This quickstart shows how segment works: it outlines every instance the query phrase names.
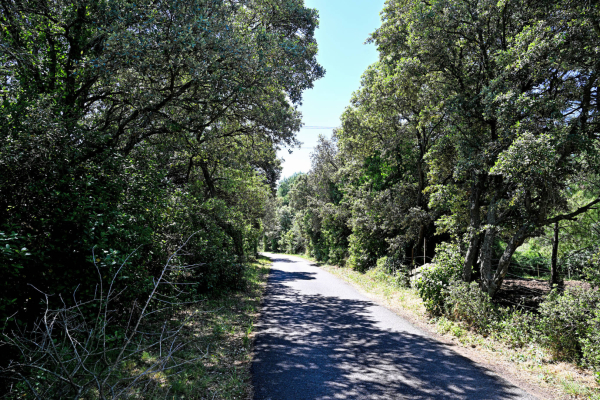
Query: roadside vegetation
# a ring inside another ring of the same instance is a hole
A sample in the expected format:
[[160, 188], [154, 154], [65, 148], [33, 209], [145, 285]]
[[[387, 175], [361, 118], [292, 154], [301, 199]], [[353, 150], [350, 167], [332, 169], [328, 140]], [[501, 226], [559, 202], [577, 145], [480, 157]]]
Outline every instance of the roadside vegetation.
[[[7, 344], [18, 348], [26, 355], [26, 359], [10, 363], [8, 368], [22, 373], [22, 380], [9, 382], [8, 393], [2, 398], [13, 399], [28, 398], [33, 391], [39, 398], [64, 398], [78, 389], [77, 397], [87, 399], [110, 398], [157, 399], [252, 399], [252, 388], [250, 370], [254, 324], [257, 318], [270, 264], [268, 259], [261, 257], [248, 264], [245, 270], [243, 290], [174, 305], [153, 316], [152, 313], [143, 314], [140, 325], [113, 337], [101, 332], [102, 342], [100, 347], [94, 337], [80, 328], [87, 320], [67, 310], [51, 311], [47, 313], [50, 318], [66, 316], [61, 322], [44, 321], [35, 335], [9, 335]], [[47, 341], [54, 341], [55, 350], [43, 347]], [[33, 339], [41, 347], [32, 351]], [[156, 293], [156, 299], [161, 298], [160, 293]], [[133, 339], [130, 343], [126, 343], [128, 337]], [[67, 335], [72, 340], [64, 340]]]
[[245, 366], [257, 268], [252, 264], [261, 243], [265, 250], [304, 254], [407, 289], [413, 283], [426, 313], [450, 330], [495, 338], [519, 350], [538, 346], [557, 362], [569, 362], [600, 378], [600, 142], [600, 5], [589, 1], [387, 0], [382, 13], [382, 26], [367, 39], [379, 50], [380, 60], [367, 69], [332, 139], [321, 138], [312, 155], [312, 171], [287, 178], [276, 187], [282, 170], [277, 150], [298, 145], [301, 94], [325, 73], [316, 60], [318, 15], [301, 0], [169, 0], [160, 2], [7, 0], [0, 2], [0, 325], [0, 392], [11, 398], [109, 398], [165, 396], [227, 398], [247, 397]]
[[[247, 321], [232, 322], [237, 296], [244, 296], [263, 231], [262, 220], [282, 169], [275, 152], [283, 146], [295, 147], [302, 120], [298, 108], [303, 92], [325, 73], [316, 60], [317, 45], [313, 35], [318, 24], [318, 13], [299, 0], [280, 1], [276, 7], [268, 0], [98, 1], [9, 0], [0, 2], [0, 276], [0, 393], [10, 398], [100, 398], [151, 397], [152, 389], [164, 395], [161, 381], [179, 394], [169, 376], [199, 365], [192, 358], [208, 357], [222, 375], [245, 381], [233, 361], [226, 367], [215, 347], [204, 342], [205, 331], [214, 329], [214, 338], [245, 334]], [[244, 390], [227, 389], [212, 372], [195, 385], [211, 398], [242, 396]], [[200, 323], [198, 350], [189, 349], [181, 335], [187, 333], [187, 326]], [[186, 307], [198, 303], [198, 317]], [[222, 307], [217, 319], [210, 316]]]
[[[321, 263], [306, 255], [299, 256], [314, 261], [323, 269], [346, 281], [387, 307], [421, 327], [435, 332], [465, 348], [474, 349], [479, 352], [478, 361], [490, 362], [495, 364], [499, 361], [508, 365], [512, 374], [523, 380], [539, 385], [551, 394], [548, 398], [565, 399], [570, 398], [600, 400], [600, 385], [594, 371], [581, 367], [575, 363], [556, 358], [552, 349], [548, 348], [543, 341], [532, 338], [532, 333], [543, 335], [542, 328], [536, 327], [526, 316], [506, 314], [496, 311], [495, 315], [486, 314], [486, 323], [474, 323], [468, 320], [460, 319], [448, 314], [433, 316], [428, 312], [416, 288], [404, 284], [404, 277], [399, 277], [380, 267], [375, 267], [364, 273], [349, 267], [343, 267]], [[506, 320], [507, 315], [513, 320]]]
[[[163, 378], [157, 377], [160, 388], [155, 398], [196, 399], [251, 400], [253, 393], [250, 371], [254, 330], [266, 284], [270, 263], [267, 258], [259, 257], [255, 262], [251, 262], [246, 269], [246, 286], [244, 290], [204, 300], [184, 308], [174, 316], [184, 324], [181, 339], [185, 346], [180, 357], [198, 360]], [[145, 356], [146, 360], [160, 356], [156, 351]], [[142, 393], [140, 397], [146, 399], [151, 398], [147, 393]]]
[[382, 13], [382, 25], [367, 40], [377, 46], [380, 59], [364, 72], [363, 77], [331, 138], [321, 137], [311, 156], [312, 168], [308, 173], [291, 176], [281, 182], [264, 220], [266, 250], [308, 255], [321, 262], [349, 268], [356, 280], [376, 281], [381, 277], [418, 294], [426, 314], [451, 330], [487, 337], [527, 354], [534, 347], [549, 362], [567, 362], [600, 381], [600, 263], [600, 173], [600, 55], [600, 7], [595, 3], [566, 1], [477, 1], [443, 0], [431, 2], [387, 0]]

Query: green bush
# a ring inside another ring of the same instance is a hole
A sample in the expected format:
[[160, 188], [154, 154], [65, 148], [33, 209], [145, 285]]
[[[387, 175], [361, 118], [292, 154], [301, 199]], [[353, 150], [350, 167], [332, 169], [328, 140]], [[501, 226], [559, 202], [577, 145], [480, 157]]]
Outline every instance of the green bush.
[[348, 237], [349, 247], [349, 263], [355, 271], [365, 272], [369, 269], [375, 267], [378, 258], [376, 248], [371, 237], [360, 232], [354, 232]]
[[444, 311], [445, 295], [445, 290], [451, 281], [455, 279], [456, 275], [452, 269], [447, 266], [440, 264], [434, 264], [422, 270], [422, 274], [416, 281], [416, 287], [419, 295], [422, 299], [426, 309], [430, 314], [437, 315], [442, 315]]
[[423, 269], [421, 275], [416, 281], [415, 285], [427, 311], [431, 314], [436, 315], [440, 315], [444, 312], [445, 294], [445, 290], [452, 281], [458, 280], [462, 272], [463, 258], [458, 249], [458, 246], [450, 243], [440, 243], [436, 248], [436, 255], [434, 259], [434, 263], [428, 267]]
[[541, 334], [540, 338], [543, 344], [549, 348], [555, 357], [560, 359], [579, 360], [583, 354], [583, 348], [585, 344], [589, 343], [586, 348], [586, 354], [593, 359], [598, 353], [597, 344], [590, 341], [594, 335], [598, 338], [598, 334], [593, 333], [594, 316], [599, 314], [597, 309], [600, 304], [600, 293], [595, 290], [566, 290], [562, 295], [557, 291], [552, 291], [547, 298], [540, 306], [539, 330]]
[[460, 281], [451, 281], [444, 290], [444, 310], [446, 315], [452, 319], [465, 322], [468, 326], [472, 327], [481, 332], [487, 332], [491, 329], [496, 317], [496, 310], [488, 294], [482, 291], [475, 281], [470, 284]]
[[519, 348], [529, 343], [536, 341], [538, 337], [536, 329], [538, 323], [536, 314], [524, 311], [507, 307], [498, 309], [498, 317], [494, 324], [494, 334], [504, 341], [515, 347]]
[[376, 269], [387, 276], [393, 278], [397, 286], [402, 287], [408, 287], [410, 283], [408, 272], [408, 267], [402, 264], [400, 258], [393, 256], [385, 256], [378, 259], [376, 265]]
[[306, 246], [306, 241], [302, 234], [302, 233], [298, 224], [295, 220], [292, 228], [283, 235], [279, 241], [278, 246], [280, 250], [286, 253], [296, 254], [300, 254], [305, 252]]
[[597, 250], [595, 254], [589, 258], [584, 266], [583, 271], [587, 281], [591, 283], [595, 288], [600, 288], [600, 270], [599, 266], [600, 262], [600, 250]]
[[594, 368], [600, 372], [600, 309], [597, 304], [596, 309], [592, 318], [588, 322], [585, 337], [581, 339], [582, 349], [582, 355], [584, 363], [588, 366]]

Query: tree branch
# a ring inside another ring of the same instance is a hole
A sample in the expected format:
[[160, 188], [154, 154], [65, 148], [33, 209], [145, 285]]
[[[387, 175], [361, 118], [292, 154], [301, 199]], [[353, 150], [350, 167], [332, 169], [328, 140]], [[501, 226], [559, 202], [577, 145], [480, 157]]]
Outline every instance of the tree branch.
[[592, 208], [596, 204], [600, 203], [600, 198], [598, 198], [584, 206], [579, 208], [573, 212], [566, 214], [559, 215], [542, 221], [541, 225], [543, 226], [552, 224], [559, 221], [566, 220], [576, 220], [576, 217], [581, 214], [586, 212]]

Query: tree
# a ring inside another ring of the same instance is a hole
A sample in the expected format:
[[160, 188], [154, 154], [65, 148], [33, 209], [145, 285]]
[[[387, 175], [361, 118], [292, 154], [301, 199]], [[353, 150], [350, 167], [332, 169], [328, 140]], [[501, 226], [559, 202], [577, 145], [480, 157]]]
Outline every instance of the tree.
[[227, 275], [257, 241], [268, 185], [272, 190], [281, 169], [274, 152], [281, 145], [294, 145], [301, 118], [297, 108], [302, 92], [325, 72], [315, 59], [317, 50], [314, 34], [317, 23], [317, 11], [305, 7], [302, 0], [285, 0], [275, 4], [269, 0], [186, 0], [135, 4], [117, 0], [106, 2], [90, 0], [48, 2], [44, 0], [8, 0], [0, 2], [2, 90], [0, 113], [0, 135], [3, 143], [0, 155], [0, 229], [11, 248], [29, 249], [19, 256], [11, 250], [1, 250], [1, 264], [11, 278], [3, 294], [6, 306], [36, 314], [39, 295], [27, 282], [45, 291], [69, 290], [90, 279], [85, 268], [93, 264], [91, 248], [122, 257], [141, 245], [145, 248], [126, 264], [132, 284], [143, 291], [164, 255], [171, 252], [191, 232], [202, 231], [190, 244], [207, 270], [195, 276], [206, 290], [228, 280]]
[[[440, 109], [439, 98], [425, 70], [416, 59], [388, 60], [383, 59], [373, 65], [364, 73], [360, 90], [355, 93], [342, 118], [342, 129], [337, 133], [344, 153], [352, 160], [353, 172], [348, 171], [350, 181], [354, 181], [356, 204], [363, 204], [376, 213], [370, 213], [366, 210], [355, 210], [359, 216], [376, 215], [380, 222], [372, 221], [364, 228], [365, 232], [381, 232], [375, 242], [388, 242], [391, 253], [397, 253], [409, 263], [425, 263], [427, 254], [423, 251], [429, 238], [430, 249], [435, 247], [433, 222], [435, 218], [428, 206], [428, 199], [425, 190], [428, 185], [426, 155], [444, 128], [444, 115]], [[380, 249], [377, 254], [388, 250]]]
[[[431, 83], [440, 95], [445, 117], [444, 136], [438, 139], [427, 156], [430, 167], [432, 205], [452, 211], [451, 225], [467, 227], [467, 246], [463, 278], [470, 281], [472, 266], [479, 264], [482, 289], [494, 296], [506, 275], [513, 252], [528, 237], [537, 235], [542, 227], [583, 213], [600, 200], [596, 199], [573, 212], [567, 212], [565, 196], [570, 190], [569, 182], [583, 170], [594, 171], [597, 141], [597, 58], [590, 52], [598, 38], [594, 26], [598, 9], [588, 4], [535, 2], [454, 1], [443, 0], [434, 2], [408, 1], [388, 1], [384, 9], [382, 27], [372, 36], [383, 58], [398, 63], [414, 58], [433, 79]], [[508, 243], [498, 263], [493, 266], [492, 247], [499, 238]]]

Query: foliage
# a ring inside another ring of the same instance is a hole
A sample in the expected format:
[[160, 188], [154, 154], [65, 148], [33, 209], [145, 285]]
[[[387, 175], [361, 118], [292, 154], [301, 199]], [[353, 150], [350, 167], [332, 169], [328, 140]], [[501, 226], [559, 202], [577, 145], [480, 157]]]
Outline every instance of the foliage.
[[[416, 81], [425, 81], [429, 87], [436, 87], [437, 108], [428, 108], [444, 116], [437, 126], [441, 131], [425, 155], [429, 168], [431, 207], [452, 214], [445, 218], [446, 229], [468, 237], [463, 279], [468, 281], [473, 265], [479, 266], [483, 289], [494, 296], [508, 270], [512, 255], [525, 238], [538, 235], [541, 228], [557, 220], [566, 220], [589, 209], [597, 199], [597, 195], [570, 214], [567, 199], [572, 193], [575, 179], [595, 174], [597, 144], [592, 131], [596, 130], [598, 113], [592, 110], [594, 102], [588, 94], [595, 93], [597, 64], [590, 61], [598, 35], [590, 33], [591, 15], [598, 12], [596, 7], [566, 2], [555, 3], [550, 6], [540, 2], [505, 2], [483, 1], [474, 3], [450, 0], [429, 3], [388, 1], [384, 9], [382, 26], [372, 36], [379, 49], [382, 61], [388, 69], [396, 68]], [[498, 262], [493, 261], [492, 248], [499, 239], [508, 244]], [[406, 95], [402, 99], [419, 108], [421, 101]], [[571, 76], [577, 84], [572, 85], [565, 76]], [[402, 81], [395, 79], [395, 87], [402, 87]], [[576, 51], [573, 42], [583, 46]]]
[[[271, 213], [264, 223], [270, 227], [265, 233], [264, 244], [266, 250], [300, 253], [305, 252], [320, 261], [328, 261], [343, 264], [347, 258], [349, 229], [347, 225], [348, 213], [340, 204], [342, 195], [336, 182], [338, 170], [336, 143], [320, 137], [318, 146], [312, 156], [313, 168], [310, 174], [297, 174], [281, 182], [277, 192], [277, 198], [271, 202]], [[274, 221], [274, 215], [279, 215], [279, 221]]]
[[593, 290], [567, 290], [562, 294], [555, 290], [548, 297], [540, 306], [540, 312], [539, 329], [542, 336], [541, 340], [547, 347], [551, 349], [554, 355], [559, 358], [578, 360], [583, 354], [583, 343], [586, 343], [586, 356], [593, 360], [598, 349], [598, 342], [589, 342], [594, 337], [588, 337], [593, 331], [594, 319], [600, 306], [600, 292]]
[[295, 173], [290, 176], [286, 178], [282, 179], [277, 188], [277, 197], [281, 198], [282, 203], [286, 206], [289, 205], [289, 194], [294, 184], [303, 173]]
[[446, 290], [452, 281], [459, 279], [462, 269], [462, 258], [455, 244], [443, 243], [437, 246], [436, 257], [431, 265], [426, 266], [421, 270], [421, 274], [416, 280], [415, 285], [420, 296], [423, 300], [426, 310], [433, 315], [440, 315], [444, 313], [445, 309]]
[[488, 294], [480, 290], [479, 285], [475, 282], [467, 283], [460, 281], [451, 281], [444, 290], [444, 314], [455, 320], [462, 321], [480, 332], [488, 332], [496, 318], [496, 309], [491, 300]]
[[600, 372], [600, 308], [596, 307], [593, 314], [587, 316], [587, 328], [584, 337], [579, 340], [581, 340], [582, 356], [584, 363], [596, 369], [596, 371]]
[[376, 269], [382, 274], [388, 275], [389, 277], [393, 278], [398, 286], [408, 288], [410, 285], [410, 280], [409, 271], [407, 267], [401, 263], [401, 260], [396, 257], [390, 256], [385, 256], [378, 259], [377, 262]]
[[44, 300], [40, 293], [69, 292], [78, 287], [81, 300], [94, 297], [95, 276], [86, 272], [96, 263], [116, 269], [131, 251], [138, 249], [124, 266], [117, 285], [124, 291], [119, 304], [124, 306], [148, 291], [161, 269], [161, 260], [172, 254], [182, 239], [198, 231], [189, 244], [190, 258], [202, 266], [192, 273], [195, 293], [213, 293], [241, 288], [245, 260], [256, 253], [270, 192], [274, 190], [281, 168], [276, 152], [281, 145], [296, 145], [295, 135], [301, 124], [297, 108], [303, 91], [325, 73], [315, 58], [317, 50], [314, 33], [318, 23], [317, 13], [298, 0], [287, 0], [274, 9], [268, 1], [190, 0], [135, 4], [120, 0], [101, 2], [90, 0], [48, 2], [30, 0], [1, 3], [0, 60], [2, 94], [0, 102], [0, 205], [1, 271], [7, 279], [1, 284], [0, 321], [16, 313], [17, 322], [33, 322], [43, 310]]
[[594, 254], [589, 258], [584, 266], [584, 273], [589, 281], [598, 289], [600, 286], [600, 250]]
[[[478, 277], [482, 290], [494, 297], [508, 273], [514, 253], [529, 238], [549, 235], [548, 227], [559, 221], [563, 224], [561, 269], [581, 271], [595, 245], [571, 221], [579, 217], [592, 229], [595, 225], [595, 205], [598, 201], [598, 153], [597, 60], [597, 7], [590, 4], [529, 2], [512, 2], [444, 0], [432, 2], [389, 0], [382, 11], [382, 24], [368, 40], [376, 44], [381, 58], [364, 72], [359, 89], [354, 93], [330, 142], [322, 138], [313, 155], [313, 169], [289, 189], [289, 182], [282, 182], [281, 193], [296, 211], [309, 253], [320, 259], [345, 260], [360, 272], [370, 269], [381, 256], [397, 256], [405, 264], [424, 264], [434, 256], [436, 244], [452, 240], [460, 244], [464, 258], [461, 279], [467, 283]], [[541, 265], [548, 262], [523, 256], [517, 263]]]
[[[18, 350], [20, 357], [8, 360], [7, 365], [0, 367], [0, 374], [13, 383], [12, 395], [23, 396], [31, 394], [36, 398], [88, 397], [95, 395], [101, 398], [123, 398], [141, 391], [155, 391], [158, 386], [155, 377], [169, 375], [186, 363], [197, 361], [177, 358], [177, 353], [183, 345], [179, 337], [183, 325], [175, 326], [168, 321], [174, 310], [181, 306], [183, 292], [178, 286], [182, 277], [196, 266], [179, 264], [181, 247], [168, 260], [151, 286], [148, 294], [135, 299], [130, 304], [128, 323], [119, 324], [120, 307], [116, 306], [122, 293], [117, 282], [126, 270], [127, 262], [123, 262], [114, 273], [106, 271], [106, 266], [96, 266], [96, 278], [98, 282], [93, 300], [79, 300], [77, 291], [71, 294], [60, 293], [58, 297], [62, 299], [73, 297], [75, 304], [69, 305], [63, 302], [63, 306], [56, 309], [50, 308], [49, 295], [45, 294], [46, 302], [44, 312], [31, 327], [14, 329], [9, 332], [3, 332], [1, 343], [5, 349]], [[159, 356], [152, 359], [144, 360], [144, 356], [156, 348], [164, 349]], [[135, 364], [146, 360], [144, 367], [137, 371], [127, 371], [127, 365]], [[108, 275], [108, 286], [103, 285], [102, 274]], [[156, 308], [157, 301], [162, 303], [160, 307]]]
[[537, 316], [531, 312], [512, 308], [507, 307], [503, 308], [499, 308], [498, 318], [493, 325], [493, 330], [492, 334], [499, 337], [513, 346], [513, 347], [520, 348], [530, 343], [535, 343], [539, 338], [537, 329], [538, 325]]

